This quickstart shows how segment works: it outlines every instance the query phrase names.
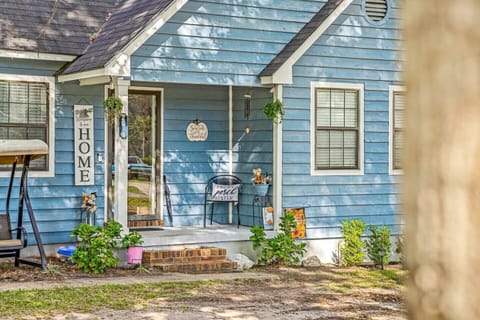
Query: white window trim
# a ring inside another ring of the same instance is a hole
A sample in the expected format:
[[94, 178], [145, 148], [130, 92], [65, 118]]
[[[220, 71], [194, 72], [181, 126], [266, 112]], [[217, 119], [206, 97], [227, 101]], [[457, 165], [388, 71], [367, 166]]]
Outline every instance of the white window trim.
[[[311, 147], [311, 176], [332, 176], [334, 175], [339, 176], [364, 175], [364, 85], [360, 83], [347, 83], [325, 82], [311, 82], [311, 108], [310, 106], [311, 113], [310, 117], [311, 129], [310, 143]], [[315, 90], [318, 88], [323, 88], [346, 89], [358, 90], [359, 94], [359, 146], [358, 155], [359, 169], [353, 169], [323, 170], [317, 170], [315, 167], [315, 135], [316, 127], [314, 119], [315, 119]]]
[[[49, 87], [49, 98], [48, 139], [49, 156], [48, 171], [39, 171], [29, 170], [29, 177], [55, 177], [55, 105], [55, 78], [53, 77], [42, 76], [24, 75], [0, 74], [0, 80], [13, 81], [35, 82], [39, 82], [48, 83]], [[0, 172], [0, 177], [9, 177], [11, 173], [9, 170]]]
[[403, 169], [394, 169], [394, 163], [393, 159], [394, 147], [393, 143], [394, 135], [394, 97], [394, 92], [405, 92], [406, 88], [404, 86], [392, 85], [389, 88], [389, 175], [403, 175]]

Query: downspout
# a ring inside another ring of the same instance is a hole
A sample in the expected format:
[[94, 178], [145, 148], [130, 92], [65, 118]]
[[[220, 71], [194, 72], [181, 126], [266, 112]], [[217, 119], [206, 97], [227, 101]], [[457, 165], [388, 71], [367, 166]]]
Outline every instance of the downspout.
[[[274, 230], [279, 230], [279, 224], [283, 209], [282, 202], [282, 171], [283, 155], [282, 151], [283, 135], [283, 127], [282, 122], [278, 123], [274, 123], [273, 126], [273, 197], [274, 219]], [[278, 100], [283, 103], [283, 85], [277, 84], [272, 88], [273, 94], [273, 99]]]

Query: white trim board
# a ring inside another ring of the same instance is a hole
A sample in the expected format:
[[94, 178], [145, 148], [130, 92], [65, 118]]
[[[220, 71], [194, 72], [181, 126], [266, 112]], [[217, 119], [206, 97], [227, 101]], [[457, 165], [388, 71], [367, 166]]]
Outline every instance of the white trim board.
[[261, 84], [293, 84], [293, 71], [292, 73], [293, 66], [305, 53], [320, 37], [326, 30], [345, 10], [354, 0], [344, 0], [328, 17], [303, 43], [297, 50], [293, 52], [290, 56], [272, 75], [260, 77]]
[[105, 68], [107, 74], [111, 74], [127, 76], [131, 76], [131, 70], [130, 65], [131, 55], [139, 48], [180, 10], [187, 2], [189, 0], [174, 0], [167, 8], [160, 12], [145, 26], [141, 32], [124, 47], [121, 51], [114, 55], [110, 61], [106, 63]]
[[394, 147], [393, 143], [394, 125], [394, 118], [393, 120], [394, 112], [394, 104], [393, 106], [394, 98], [394, 92], [406, 92], [406, 86], [392, 85], [389, 88], [389, 145], [388, 149], [389, 157], [389, 162], [388, 166], [389, 170], [389, 175], [403, 175], [403, 169], [393, 169], [393, 151]]
[[38, 60], [51, 61], [70, 62], [74, 60], [77, 56], [73, 55], [59, 54], [45, 53], [28, 51], [0, 49], [0, 58], [8, 58], [21, 59]]
[[[310, 135], [310, 153], [311, 175], [314, 176], [343, 176], [364, 175], [364, 84], [360, 83], [348, 83], [326, 82], [311, 82], [310, 111], [310, 122], [311, 126]], [[358, 90], [359, 94], [358, 101], [359, 126], [358, 147], [359, 147], [358, 154], [358, 159], [359, 169], [319, 170], [315, 169], [315, 141], [314, 139], [316, 130], [315, 119], [315, 88], [326, 88], [349, 89]]]
[[[48, 129], [48, 134], [49, 161], [48, 165], [49, 169], [48, 171], [39, 171], [29, 170], [29, 177], [55, 177], [55, 108], [56, 110], [55, 101], [55, 78], [53, 77], [26, 75], [0, 74], [0, 80], [14, 81], [33, 82], [37, 82], [48, 83], [49, 88], [48, 90], [49, 96]], [[9, 177], [11, 172], [0, 172], [0, 177]]]

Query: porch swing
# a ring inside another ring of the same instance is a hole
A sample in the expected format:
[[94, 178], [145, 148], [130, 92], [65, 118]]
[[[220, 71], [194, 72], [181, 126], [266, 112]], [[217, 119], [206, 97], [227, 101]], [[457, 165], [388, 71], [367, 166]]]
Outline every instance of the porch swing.
[[[45, 269], [47, 264], [46, 257], [39, 231], [31, 204], [28, 191], [28, 173], [31, 160], [45, 156], [48, 152], [48, 147], [46, 143], [40, 140], [0, 140], [0, 165], [10, 165], [12, 166], [6, 201], [6, 207], [5, 214], [0, 213], [0, 258], [11, 257], [15, 258], [14, 266], [18, 267], [20, 263], [41, 267]], [[25, 205], [26, 207], [40, 256], [40, 262], [22, 259], [20, 257], [21, 250], [27, 247], [27, 232], [23, 225], [23, 211]], [[16, 224], [16, 228], [11, 229], [10, 220], [10, 200], [14, 182], [16, 167], [18, 165], [23, 165], [19, 189], [18, 215]], [[15, 237], [12, 237], [12, 231], [16, 231]]]

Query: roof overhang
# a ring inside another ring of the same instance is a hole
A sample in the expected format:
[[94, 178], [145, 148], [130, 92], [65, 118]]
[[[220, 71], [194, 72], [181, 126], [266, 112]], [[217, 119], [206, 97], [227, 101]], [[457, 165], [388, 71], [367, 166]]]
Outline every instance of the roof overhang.
[[[68, 74], [58, 76], [58, 81], [63, 82], [78, 80], [82, 83], [97, 84], [102, 82], [95, 83], [95, 81], [103, 81], [102, 78], [107, 77], [131, 77], [130, 60], [132, 54], [139, 48], [166, 23], [170, 20], [170, 18], [180, 10], [189, 0], [175, 0], [166, 9], [158, 13], [143, 29], [138, 35], [134, 38], [106, 64], [104, 68], [84, 71]], [[95, 80], [87, 81], [90, 78], [96, 78]]]
[[23, 59], [38, 60], [53, 61], [66, 62], [70, 62], [77, 58], [75, 55], [57, 54], [28, 51], [16, 50], [0, 49], [0, 58], [8, 58]]
[[270, 75], [260, 76], [261, 84], [267, 85], [278, 84], [293, 84], [293, 66], [305, 53], [320, 37], [326, 30], [345, 10], [354, 0], [345, 0], [334, 10], [302, 44], [298, 49], [294, 51], [284, 63], [274, 72]]

